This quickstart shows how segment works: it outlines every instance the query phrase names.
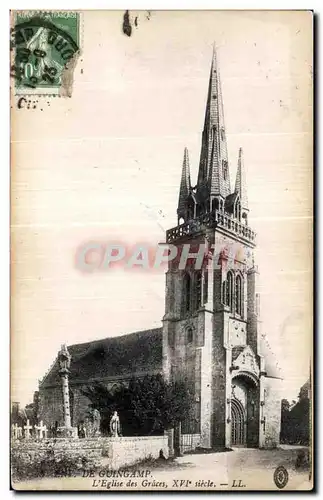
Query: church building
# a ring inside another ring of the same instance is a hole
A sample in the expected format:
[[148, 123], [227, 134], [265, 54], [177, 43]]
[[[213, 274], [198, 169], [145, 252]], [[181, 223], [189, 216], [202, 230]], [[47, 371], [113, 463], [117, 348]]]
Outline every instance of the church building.
[[[280, 388], [281, 376], [274, 356], [265, 337], [260, 330], [260, 311], [257, 284], [259, 276], [254, 257], [257, 236], [249, 226], [249, 210], [245, 170], [242, 149], [237, 153], [237, 171], [234, 189], [231, 188], [222, 95], [217, 56], [214, 50], [211, 66], [197, 182], [194, 187], [191, 182], [188, 151], [185, 147], [177, 212], [178, 225], [166, 232], [166, 243], [177, 246], [180, 253], [185, 245], [191, 245], [191, 256], [201, 245], [208, 250], [199, 269], [194, 258], [190, 258], [183, 270], [175, 260], [170, 262], [166, 276], [165, 314], [160, 328], [67, 347], [71, 357], [69, 380], [71, 419], [74, 426], [85, 416], [89, 402], [81, 392], [83, 386], [96, 382], [105, 383], [109, 388], [128, 383], [133, 376], [142, 377], [147, 374], [163, 373], [167, 379], [185, 378], [194, 396], [193, 418], [182, 424], [182, 433], [196, 436], [196, 443], [203, 448], [240, 446], [257, 447], [274, 447], [279, 443], [281, 408]], [[58, 363], [56, 360], [39, 386], [40, 418], [49, 426], [62, 421], [62, 392]]]

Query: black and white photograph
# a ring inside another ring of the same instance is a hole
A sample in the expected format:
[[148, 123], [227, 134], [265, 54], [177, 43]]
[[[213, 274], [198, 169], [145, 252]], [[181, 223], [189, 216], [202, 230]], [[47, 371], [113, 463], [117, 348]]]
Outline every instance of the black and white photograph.
[[313, 487], [313, 174], [313, 12], [304, 10], [203, 11], [131, 10], [11, 10], [10, 55], [11, 113], [11, 366], [10, 419], [11, 487], [20, 491], [213, 491], [310, 491]]

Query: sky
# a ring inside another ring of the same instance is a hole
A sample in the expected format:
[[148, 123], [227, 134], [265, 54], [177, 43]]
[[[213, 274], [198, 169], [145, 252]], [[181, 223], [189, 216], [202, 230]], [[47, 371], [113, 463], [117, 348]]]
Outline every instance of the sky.
[[12, 204], [11, 263], [11, 328], [12, 400], [25, 404], [31, 401], [33, 392], [55, 358], [62, 343], [72, 344], [160, 326], [164, 310], [165, 283], [164, 272], [142, 272], [120, 268], [88, 274], [80, 272], [74, 264], [78, 248], [89, 241], [137, 243], [146, 242], [153, 246], [165, 239], [165, 230], [177, 224], [176, 213], [184, 147], [188, 147], [193, 184], [197, 173], [213, 43], [216, 43], [221, 77], [231, 182], [234, 187], [239, 146], [244, 150], [250, 213], [249, 224], [257, 234], [256, 260], [260, 273], [262, 331], [266, 334], [284, 374], [283, 397], [296, 399], [300, 386], [308, 379], [312, 338], [312, 20], [310, 12], [258, 11], [152, 12], [149, 21], [142, 12], [138, 13], [138, 25], [130, 38], [121, 33], [122, 12], [87, 12], [83, 13], [81, 42], [82, 52], [74, 72], [72, 98], [39, 97], [36, 109], [17, 109], [17, 97], [12, 97], [11, 196]]

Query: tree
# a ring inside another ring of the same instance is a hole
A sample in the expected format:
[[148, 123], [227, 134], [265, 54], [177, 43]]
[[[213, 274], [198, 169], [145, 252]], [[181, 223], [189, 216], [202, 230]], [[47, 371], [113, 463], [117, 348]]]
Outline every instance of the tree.
[[280, 438], [282, 443], [308, 445], [309, 441], [310, 423], [310, 414], [309, 409], [310, 405], [309, 394], [309, 382], [306, 382], [302, 387], [299, 394], [298, 401], [293, 400], [291, 404], [285, 399], [282, 400], [281, 409], [281, 434]]
[[290, 404], [288, 400], [286, 399], [282, 399], [281, 404], [281, 425], [280, 442], [283, 443], [288, 442], [289, 432], [289, 420]]
[[26, 423], [27, 417], [26, 413], [24, 408], [20, 408], [20, 403], [18, 402], [13, 402], [11, 406], [11, 422], [12, 424], [16, 424], [21, 427]]
[[310, 421], [309, 406], [309, 398], [303, 398], [291, 409], [289, 417], [289, 424], [291, 432], [291, 442], [296, 444], [305, 445], [309, 445], [309, 425]]
[[109, 422], [113, 411], [118, 411], [123, 435], [147, 435], [161, 433], [166, 429], [174, 426], [190, 416], [194, 405], [193, 395], [189, 391], [186, 381], [166, 382], [161, 375], [154, 375], [130, 380], [128, 387], [120, 387], [112, 393], [106, 386], [100, 383], [82, 390], [83, 394], [91, 400], [90, 407], [98, 409], [101, 415], [101, 430], [106, 434], [109, 429]]
[[33, 402], [26, 405], [25, 408], [26, 418], [28, 418], [31, 425], [37, 425], [37, 424], [39, 420], [39, 393], [40, 392], [36, 391], [34, 393]]

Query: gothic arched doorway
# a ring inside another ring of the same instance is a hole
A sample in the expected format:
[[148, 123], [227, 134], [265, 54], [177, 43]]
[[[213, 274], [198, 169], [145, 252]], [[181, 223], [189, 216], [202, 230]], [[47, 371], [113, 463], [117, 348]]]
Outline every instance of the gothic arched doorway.
[[246, 419], [245, 410], [241, 402], [237, 399], [233, 398], [231, 401], [231, 442], [232, 446], [244, 446], [246, 443]]

